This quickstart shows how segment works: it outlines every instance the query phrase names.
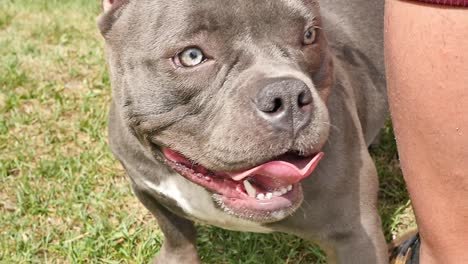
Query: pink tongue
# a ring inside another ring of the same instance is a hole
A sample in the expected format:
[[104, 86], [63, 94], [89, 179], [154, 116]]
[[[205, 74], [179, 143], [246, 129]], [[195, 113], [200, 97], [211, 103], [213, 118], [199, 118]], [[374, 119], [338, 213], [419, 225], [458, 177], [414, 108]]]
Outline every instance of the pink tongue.
[[[310, 175], [314, 170], [324, 155], [324, 153], [320, 152], [312, 158], [302, 158], [304, 159], [293, 158], [289, 159], [284, 157], [283, 160], [272, 161], [244, 171], [229, 173], [227, 173], [229, 177], [236, 181], [241, 181], [250, 176], [254, 176], [260, 182], [271, 187], [280, 186], [285, 186], [297, 183]], [[165, 156], [172, 161], [180, 163], [199, 172], [206, 174], [209, 173], [207, 169], [199, 165], [194, 164], [187, 159], [182, 155], [164, 147], [163, 151]]]
[[296, 159], [287, 160], [273, 161], [263, 164], [259, 166], [242, 172], [230, 173], [229, 176], [236, 181], [240, 181], [250, 176], [262, 176], [279, 181], [283, 184], [294, 184], [304, 179], [310, 175], [318, 165], [319, 161], [323, 158], [324, 154], [322, 151], [312, 158]]

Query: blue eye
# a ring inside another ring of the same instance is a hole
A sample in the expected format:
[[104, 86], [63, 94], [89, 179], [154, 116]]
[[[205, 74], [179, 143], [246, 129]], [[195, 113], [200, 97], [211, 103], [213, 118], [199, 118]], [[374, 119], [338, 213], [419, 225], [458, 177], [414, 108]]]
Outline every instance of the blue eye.
[[304, 38], [303, 43], [305, 45], [310, 45], [315, 43], [317, 36], [317, 29], [316, 27], [312, 27], [308, 29], [307, 30], [304, 34]]
[[188, 48], [179, 54], [178, 57], [179, 60], [181, 65], [185, 67], [193, 67], [198, 65], [202, 63], [207, 59], [201, 50], [197, 48]]

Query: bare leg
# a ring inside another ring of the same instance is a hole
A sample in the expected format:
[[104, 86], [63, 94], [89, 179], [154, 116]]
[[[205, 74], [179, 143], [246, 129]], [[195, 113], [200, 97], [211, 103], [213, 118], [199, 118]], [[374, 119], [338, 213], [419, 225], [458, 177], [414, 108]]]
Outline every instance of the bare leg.
[[391, 109], [403, 170], [415, 211], [422, 241], [421, 252], [421, 264], [444, 263], [468, 263], [468, 34], [468, 9], [458, 9], [432, 5], [420, 4], [416, 2], [395, 0], [387, 0], [385, 23], [387, 77]]

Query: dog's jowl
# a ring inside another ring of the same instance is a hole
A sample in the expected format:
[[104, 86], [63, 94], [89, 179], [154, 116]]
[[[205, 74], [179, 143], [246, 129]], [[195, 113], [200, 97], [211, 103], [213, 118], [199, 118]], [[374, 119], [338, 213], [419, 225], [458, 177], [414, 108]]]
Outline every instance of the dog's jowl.
[[111, 148], [129, 175], [136, 196], [155, 216], [165, 236], [165, 242], [155, 261], [159, 263], [200, 263], [195, 244], [196, 238], [194, 222], [213, 225], [232, 230], [259, 232], [286, 232], [317, 243], [326, 251], [329, 263], [387, 263], [386, 248], [376, 207], [378, 182], [375, 168], [367, 149], [383, 124], [387, 113], [383, 64], [382, 31], [383, 0], [322, 0], [203, 0], [104, 0], [104, 10], [97, 23], [105, 39], [113, 89], [109, 129]]

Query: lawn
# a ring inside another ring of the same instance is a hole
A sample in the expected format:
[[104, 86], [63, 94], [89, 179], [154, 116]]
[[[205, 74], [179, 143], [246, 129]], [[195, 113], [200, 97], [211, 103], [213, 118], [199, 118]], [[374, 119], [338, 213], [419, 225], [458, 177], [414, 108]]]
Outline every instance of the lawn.
[[[107, 145], [107, 114], [111, 91], [104, 56], [103, 41], [96, 29], [95, 18], [99, 12], [99, 0], [0, 0], [0, 263], [144, 263], [150, 261], [161, 245], [163, 239], [155, 221], [133, 196], [122, 168], [114, 159]], [[198, 247], [203, 263], [323, 263], [325, 257], [317, 247], [299, 239], [283, 234], [270, 235], [232, 232], [208, 226], [199, 226]], [[414, 219], [399, 168], [393, 134], [389, 123], [384, 130], [381, 145], [372, 150], [381, 176], [380, 210], [388, 240], [414, 226]]]

